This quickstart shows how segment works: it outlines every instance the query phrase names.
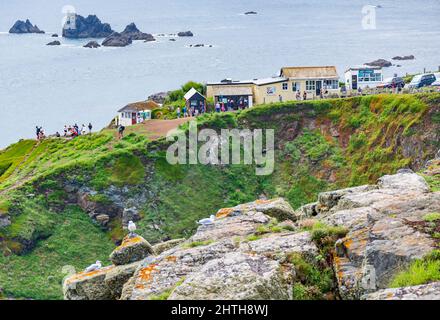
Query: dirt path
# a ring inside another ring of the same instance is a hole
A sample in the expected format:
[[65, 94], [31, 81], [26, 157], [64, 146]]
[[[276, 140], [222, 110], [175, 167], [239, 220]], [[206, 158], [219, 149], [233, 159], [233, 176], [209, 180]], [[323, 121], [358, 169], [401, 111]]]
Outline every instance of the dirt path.
[[131, 127], [127, 127], [126, 134], [131, 132], [142, 133], [148, 135], [150, 139], [154, 140], [166, 136], [169, 131], [178, 128], [178, 126], [191, 120], [195, 118], [179, 118], [181, 119], [165, 120], [159, 120], [157, 119], [149, 120], [142, 124]]

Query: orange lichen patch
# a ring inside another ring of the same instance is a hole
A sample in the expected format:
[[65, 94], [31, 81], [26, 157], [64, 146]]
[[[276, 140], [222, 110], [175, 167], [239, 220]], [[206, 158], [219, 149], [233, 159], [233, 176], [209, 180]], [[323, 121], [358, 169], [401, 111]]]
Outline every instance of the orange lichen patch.
[[339, 283], [341, 283], [343, 278], [343, 274], [341, 264], [341, 258], [339, 257], [335, 254], [333, 254], [333, 260], [335, 267], [336, 275]]
[[223, 208], [219, 210], [216, 215], [216, 219], [217, 217], [218, 219], [226, 217], [230, 215], [233, 211], [233, 209], [231, 208]]
[[175, 262], [177, 261], [177, 257], [175, 256], [167, 256], [165, 259], [166, 261], [171, 262]]
[[151, 276], [153, 272], [157, 266], [156, 264], [151, 264], [146, 267], [141, 269], [139, 272], [139, 278], [145, 282], [148, 282], [151, 278]]
[[112, 265], [112, 266], [105, 267], [98, 270], [87, 272], [84, 271], [73, 275], [66, 279], [66, 283], [69, 284], [73, 283], [73, 282], [85, 280], [100, 275], [105, 274], [112, 269], [116, 267]]
[[353, 241], [352, 239], [348, 238], [343, 242], [343, 243], [346, 248], [349, 249], [352, 247]]
[[254, 202], [257, 204], [268, 204], [272, 202], [274, 200], [269, 200], [259, 199]]
[[387, 293], [387, 294], [386, 298], [389, 299], [391, 299], [393, 297], [393, 293], [391, 292]]
[[139, 236], [131, 238], [128, 237], [125, 237], [121, 245], [116, 248], [115, 250], [119, 250], [125, 247], [130, 246], [134, 244], [139, 243], [143, 241], [143, 238]]

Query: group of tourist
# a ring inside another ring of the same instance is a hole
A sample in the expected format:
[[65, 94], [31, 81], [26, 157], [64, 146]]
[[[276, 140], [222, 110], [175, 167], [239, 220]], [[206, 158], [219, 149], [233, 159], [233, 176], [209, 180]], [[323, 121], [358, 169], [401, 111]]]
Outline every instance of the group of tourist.
[[201, 105], [203, 106], [197, 107], [191, 106], [193, 107], [188, 108], [185, 106], [181, 109], [179, 106], [176, 110], [177, 119], [178, 118], [185, 117], [183, 118], [190, 117], [196, 117], [200, 115], [200, 114], [204, 114], [206, 111], [205, 105]]
[[237, 110], [242, 110], [249, 107], [249, 104], [248, 99], [244, 99], [242, 98], [237, 101], [233, 100], [234, 99], [229, 99], [225, 101], [218, 101], [215, 105], [215, 110], [217, 113], [222, 112]]
[[[71, 125], [65, 125], [64, 128], [64, 132], [63, 137], [68, 138], [74, 138], [78, 136], [87, 134], [88, 131], [89, 135], [92, 131], [93, 127], [91, 123], [89, 123], [87, 127], [83, 124], [82, 123], [81, 129], [77, 124]], [[36, 138], [40, 141], [47, 137], [46, 136], [44, 129], [40, 126], [36, 126]], [[57, 131], [54, 136], [58, 138], [62, 135]]]
[[[82, 124], [81, 129], [76, 123], [73, 125], [65, 125], [64, 128], [64, 137], [71, 137], [73, 138], [78, 136], [87, 134], [87, 128], [89, 135], [92, 131], [93, 126], [90, 122], [86, 128], [85, 124]], [[56, 135], [58, 138], [60, 136], [58, 132], [57, 131]]]

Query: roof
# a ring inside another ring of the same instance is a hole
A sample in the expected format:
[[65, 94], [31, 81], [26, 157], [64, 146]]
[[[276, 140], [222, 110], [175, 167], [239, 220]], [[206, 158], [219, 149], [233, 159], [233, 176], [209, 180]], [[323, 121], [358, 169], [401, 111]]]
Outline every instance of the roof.
[[283, 67], [280, 72], [280, 76], [291, 78], [302, 79], [310, 79], [331, 78], [339, 78], [337, 71], [335, 66], [305, 66], [307, 67], [301, 66], [303, 67]]
[[370, 69], [375, 70], [379, 70], [383, 68], [379, 66], [371, 66], [365, 65], [361, 65], [359, 66], [354, 66], [347, 69], [346, 72], [352, 70]]
[[288, 79], [284, 77], [272, 77], [272, 78], [254, 79], [254, 84], [259, 85], [264, 85], [268, 84], [281, 82], [288, 81]]
[[185, 100], [189, 100], [190, 99], [195, 95], [197, 94], [203, 97], [205, 97], [195, 89], [193, 88], [191, 88], [184, 96]]
[[222, 85], [226, 86], [243, 85], [253, 85], [251, 84], [260, 85], [264, 85], [268, 84], [281, 82], [288, 81], [288, 79], [284, 77], [269, 77], [271, 78], [266, 78], [247, 80], [233, 80], [217, 82], [209, 83], [206, 85]]
[[157, 108], [161, 106], [155, 102], [151, 100], [146, 100], [148, 101], [144, 101], [132, 103], [127, 105], [118, 111], [119, 112], [135, 111], [137, 112], [147, 110], [152, 110]]

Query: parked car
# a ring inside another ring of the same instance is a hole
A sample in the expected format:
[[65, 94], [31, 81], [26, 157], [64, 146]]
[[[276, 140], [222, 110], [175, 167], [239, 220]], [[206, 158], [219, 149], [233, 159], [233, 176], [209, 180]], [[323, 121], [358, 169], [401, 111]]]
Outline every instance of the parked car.
[[431, 74], [423, 74], [414, 76], [412, 80], [407, 86], [407, 87], [411, 89], [415, 89], [427, 86], [429, 86], [436, 81], [436, 78], [434, 74], [430, 73]]
[[379, 88], [403, 88], [405, 84], [403, 78], [399, 77], [389, 77], [391, 78], [386, 78], [382, 83], [377, 86]]

